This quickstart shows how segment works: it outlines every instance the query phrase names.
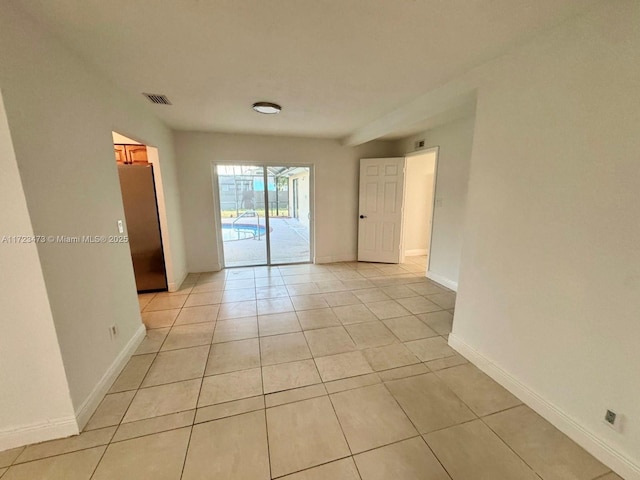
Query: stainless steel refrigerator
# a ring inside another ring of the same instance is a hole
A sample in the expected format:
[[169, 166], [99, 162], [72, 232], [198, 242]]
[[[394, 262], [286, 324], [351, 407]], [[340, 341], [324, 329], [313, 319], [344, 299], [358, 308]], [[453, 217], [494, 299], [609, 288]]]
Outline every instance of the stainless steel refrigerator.
[[167, 284], [163, 250], [152, 165], [134, 165], [118, 165], [119, 175], [130, 247], [137, 288], [138, 292], [166, 290]]

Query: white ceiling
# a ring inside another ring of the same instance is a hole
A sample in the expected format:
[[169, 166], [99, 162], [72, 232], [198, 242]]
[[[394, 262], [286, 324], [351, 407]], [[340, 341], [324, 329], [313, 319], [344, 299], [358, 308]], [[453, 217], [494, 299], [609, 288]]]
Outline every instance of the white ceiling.
[[[591, 5], [589, 0], [180, 0], [172, 1], [142, 0], [15, 0], [23, 9], [124, 90], [145, 101], [140, 92], [166, 94], [173, 106], [148, 105], [158, 116], [174, 129], [342, 138], [455, 77]], [[258, 115], [251, 110], [251, 103], [262, 100], [281, 103], [283, 112], [274, 116]]]

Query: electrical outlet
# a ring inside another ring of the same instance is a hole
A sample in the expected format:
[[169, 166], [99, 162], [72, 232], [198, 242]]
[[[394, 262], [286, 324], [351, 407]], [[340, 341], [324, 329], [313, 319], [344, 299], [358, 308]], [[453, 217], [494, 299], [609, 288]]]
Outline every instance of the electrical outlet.
[[606, 425], [618, 432], [622, 433], [623, 420], [623, 416], [607, 408], [605, 415], [603, 419]]
[[112, 340], [116, 338], [118, 334], [118, 330], [116, 325], [114, 324], [109, 327], [110, 336]]
[[118, 228], [118, 232], [121, 234], [124, 233], [124, 227], [123, 222], [122, 220], [118, 220], [117, 223]]

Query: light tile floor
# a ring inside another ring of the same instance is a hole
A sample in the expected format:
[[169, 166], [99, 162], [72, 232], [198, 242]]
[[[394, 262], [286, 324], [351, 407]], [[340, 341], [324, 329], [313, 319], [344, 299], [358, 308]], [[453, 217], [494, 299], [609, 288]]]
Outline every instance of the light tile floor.
[[379, 480], [388, 479], [473, 480], [522, 479], [567, 480], [620, 479], [613, 473], [446, 345], [455, 301], [454, 293], [424, 278], [425, 257], [413, 257], [404, 265], [350, 263], [233, 269], [220, 272], [189, 275], [180, 292], [139, 295], [139, 302], [148, 334], [80, 436], [0, 452], [0, 477], [4, 480], [60, 479], [97, 480], [116, 479], [193, 480], [200, 479]]

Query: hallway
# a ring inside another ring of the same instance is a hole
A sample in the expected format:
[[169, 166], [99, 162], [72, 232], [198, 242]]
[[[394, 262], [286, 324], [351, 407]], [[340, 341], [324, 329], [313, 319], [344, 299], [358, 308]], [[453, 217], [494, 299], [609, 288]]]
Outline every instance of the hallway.
[[286, 478], [291, 480], [464, 479], [620, 479], [613, 473], [447, 346], [456, 294], [424, 278], [425, 257], [408, 257], [408, 263], [397, 265], [351, 263], [245, 268], [190, 275], [179, 292], [139, 295], [143, 320], [148, 334], [80, 436], [0, 453], [1, 480], [52, 479], [154, 479], [165, 480]]

